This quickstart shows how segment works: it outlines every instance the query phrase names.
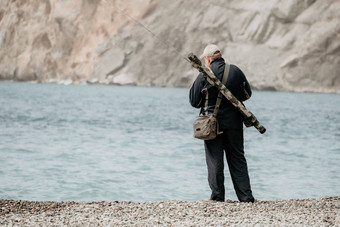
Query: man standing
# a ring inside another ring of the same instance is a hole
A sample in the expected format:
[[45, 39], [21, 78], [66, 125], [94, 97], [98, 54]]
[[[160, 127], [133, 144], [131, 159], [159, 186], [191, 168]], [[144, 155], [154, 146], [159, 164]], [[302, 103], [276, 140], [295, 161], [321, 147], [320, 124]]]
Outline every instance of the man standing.
[[[243, 122], [243, 118], [240, 112], [223, 96], [218, 112], [217, 117], [219, 125], [219, 130], [224, 132], [213, 139], [204, 141], [206, 160], [208, 171], [208, 180], [212, 193], [210, 199], [218, 201], [225, 201], [224, 172], [224, 151], [225, 153], [235, 191], [240, 202], [254, 202], [254, 198], [252, 194], [248, 172], [247, 163], [244, 155]], [[189, 96], [191, 105], [196, 108], [201, 108], [200, 114], [213, 113], [219, 91], [216, 87], [211, 86], [206, 80], [201, 73], [200, 73], [191, 87]], [[251, 91], [250, 86], [243, 72], [236, 65], [230, 65], [230, 67], [227, 81], [225, 85], [240, 102], [244, 101], [251, 96]], [[203, 58], [207, 67], [210, 67], [216, 77], [221, 81], [225, 70], [226, 64], [218, 47], [213, 44], [208, 44], [200, 58]]]

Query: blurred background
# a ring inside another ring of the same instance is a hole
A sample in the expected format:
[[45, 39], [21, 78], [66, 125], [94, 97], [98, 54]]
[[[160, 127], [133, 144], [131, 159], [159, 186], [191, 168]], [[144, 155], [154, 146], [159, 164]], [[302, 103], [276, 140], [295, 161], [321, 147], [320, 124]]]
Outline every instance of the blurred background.
[[[174, 1], [156, 0], [29, 0], [0, 0], [0, 79], [24, 81], [33, 80], [41, 82], [78, 83], [129, 84], [151, 86], [189, 87], [197, 74], [183, 58], [190, 52], [200, 55], [206, 44], [215, 43], [220, 47], [226, 60], [240, 66], [243, 70], [254, 88], [260, 90], [272, 90], [326, 92], [340, 93], [340, 0], [256, 0], [252, 1], [240, 0], [213, 0], [200, 2], [193, 0], [178, 0]], [[150, 33], [145, 27], [154, 33], [157, 37]]]

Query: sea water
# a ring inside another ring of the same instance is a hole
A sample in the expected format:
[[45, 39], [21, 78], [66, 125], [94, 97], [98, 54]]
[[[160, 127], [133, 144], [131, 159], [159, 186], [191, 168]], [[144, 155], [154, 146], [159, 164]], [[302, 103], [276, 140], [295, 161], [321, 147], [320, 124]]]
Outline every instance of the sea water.
[[[209, 199], [210, 191], [207, 180], [207, 172], [203, 142], [193, 138], [192, 123], [200, 111], [191, 107], [188, 101], [188, 89], [168, 88], [103, 86], [99, 85], [87, 86], [0, 82], [0, 199], [28, 200], [123, 201], [187, 200], [192, 201]], [[266, 133], [262, 135], [253, 127], [244, 129], [245, 150], [253, 194], [257, 200], [276, 200], [296, 198], [309, 198], [340, 195], [340, 95], [332, 94], [319, 94], [272, 92], [254, 92], [252, 98], [244, 103], [267, 129]], [[225, 165], [225, 177], [226, 199], [236, 200], [227, 165]]]

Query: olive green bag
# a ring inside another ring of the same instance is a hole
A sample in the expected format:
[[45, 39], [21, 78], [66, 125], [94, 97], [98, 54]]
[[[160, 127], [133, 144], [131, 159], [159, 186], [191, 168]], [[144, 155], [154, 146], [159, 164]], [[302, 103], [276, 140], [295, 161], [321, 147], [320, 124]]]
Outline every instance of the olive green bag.
[[[205, 109], [205, 114], [201, 113], [197, 120], [194, 121], [193, 125], [194, 133], [194, 137], [198, 139], [205, 140], [210, 140], [214, 139], [218, 135], [224, 132], [219, 132], [219, 128], [217, 118], [216, 118], [221, 101], [222, 97], [222, 93], [220, 92], [219, 92], [215, 106], [215, 108], [213, 114], [209, 114], [207, 110], [208, 106], [208, 91], [206, 90], [205, 100], [205, 104], [204, 111]], [[225, 84], [227, 80], [229, 72], [230, 65], [226, 64], [223, 77], [222, 79], [222, 83]]]

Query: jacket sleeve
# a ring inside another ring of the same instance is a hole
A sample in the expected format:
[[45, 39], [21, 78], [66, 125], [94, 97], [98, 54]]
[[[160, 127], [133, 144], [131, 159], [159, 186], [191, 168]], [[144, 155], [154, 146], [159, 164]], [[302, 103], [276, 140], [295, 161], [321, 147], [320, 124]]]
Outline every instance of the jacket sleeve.
[[204, 97], [206, 97], [202, 94], [203, 86], [203, 82], [202, 84], [203, 77], [201, 73], [197, 76], [197, 77], [192, 86], [190, 90], [189, 96], [189, 100], [191, 105], [196, 108], [198, 108], [202, 107], [204, 102], [203, 101]]
[[245, 76], [243, 72], [239, 69], [238, 70], [241, 76], [242, 80], [241, 79], [242, 83], [242, 100], [240, 101], [244, 101], [247, 100], [251, 97], [252, 93], [250, 85]]

